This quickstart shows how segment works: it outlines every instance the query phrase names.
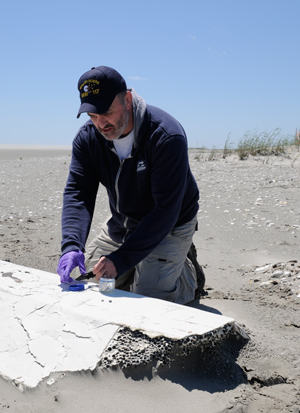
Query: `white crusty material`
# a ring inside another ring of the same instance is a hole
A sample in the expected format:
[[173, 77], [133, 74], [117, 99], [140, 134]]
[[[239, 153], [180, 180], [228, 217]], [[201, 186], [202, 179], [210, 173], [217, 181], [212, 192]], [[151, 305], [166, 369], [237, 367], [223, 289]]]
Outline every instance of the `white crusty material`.
[[34, 387], [42, 380], [54, 372], [74, 371], [95, 369], [108, 345], [120, 328], [126, 327], [133, 331], [140, 331], [150, 337], [164, 337], [174, 340], [181, 340], [190, 336], [206, 336], [210, 334], [220, 335], [220, 331], [234, 329], [235, 324], [233, 319], [201, 310], [118, 290], [106, 295], [99, 292], [99, 287], [92, 283], [86, 283], [84, 291], [69, 291], [69, 285], [60, 284], [58, 275], [13, 264], [8, 262], [0, 261], [0, 327], [1, 331], [0, 348], [0, 375], [20, 386]]

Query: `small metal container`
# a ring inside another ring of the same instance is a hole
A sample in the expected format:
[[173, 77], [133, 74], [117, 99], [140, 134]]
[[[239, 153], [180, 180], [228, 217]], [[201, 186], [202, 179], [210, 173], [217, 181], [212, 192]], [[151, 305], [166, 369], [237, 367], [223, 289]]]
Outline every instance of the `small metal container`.
[[115, 287], [115, 278], [113, 278], [101, 277], [99, 281], [99, 291], [102, 293], [110, 293], [114, 291]]

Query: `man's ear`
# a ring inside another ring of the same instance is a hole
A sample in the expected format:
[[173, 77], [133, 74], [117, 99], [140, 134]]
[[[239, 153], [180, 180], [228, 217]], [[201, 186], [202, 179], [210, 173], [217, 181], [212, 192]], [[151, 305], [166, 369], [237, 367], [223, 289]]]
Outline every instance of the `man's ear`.
[[132, 93], [129, 91], [128, 90], [125, 96], [125, 103], [127, 110], [131, 109], [132, 105]]

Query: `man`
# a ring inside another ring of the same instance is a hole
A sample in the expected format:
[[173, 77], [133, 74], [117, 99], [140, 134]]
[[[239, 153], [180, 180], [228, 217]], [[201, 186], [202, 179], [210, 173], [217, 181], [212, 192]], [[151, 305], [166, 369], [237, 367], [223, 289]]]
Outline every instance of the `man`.
[[[85, 72], [78, 81], [81, 104], [77, 117], [86, 112], [90, 118], [81, 128], [74, 139], [70, 170], [65, 190], [62, 217], [62, 253], [57, 270], [62, 282], [71, 282], [70, 273], [77, 265], [80, 272], [92, 271], [97, 281], [104, 276], [116, 278], [116, 288], [125, 289], [131, 284], [131, 292], [184, 304], [194, 299], [197, 282], [195, 267], [187, 257], [192, 243], [192, 237], [196, 228], [199, 192], [189, 167], [186, 136], [182, 126], [167, 113], [146, 103], [133, 89], [128, 89], [124, 78], [112, 68], [101, 66]], [[111, 216], [105, 223], [100, 233], [85, 250], [85, 245], [91, 225], [99, 182], [105, 186], [108, 194]]]

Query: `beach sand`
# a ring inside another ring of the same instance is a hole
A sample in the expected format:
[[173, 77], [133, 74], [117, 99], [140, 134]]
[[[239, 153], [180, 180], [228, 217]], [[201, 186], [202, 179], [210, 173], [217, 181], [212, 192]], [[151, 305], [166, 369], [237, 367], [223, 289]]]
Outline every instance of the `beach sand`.
[[[209, 153], [196, 149], [189, 149], [191, 167], [198, 184], [201, 195], [198, 217], [199, 229], [194, 238], [199, 261], [204, 267], [207, 279], [206, 287], [207, 295], [189, 304], [194, 307], [232, 317], [246, 330], [250, 337], [249, 342], [228, 338], [212, 353], [193, 352], [188, 356], [175, 359], [171, 366], [157, 367], [154, 360], [151, 365], [128, 370], [114, 369], [59, 374], [51, 387], [44, 381], [35, 388], [21, 392], [4, 378], [0, 378], [0, 411], [21, 412], [90, 412], [94, 411], [119, 412], [250, 412], [300, 412], [300, 406], [300, 255], [299, 251], [300, 223], [299, 191], [300, 185], [300, 158], [298, 150], [291, 148], [287, 154], [276, 156], [257, 156], [241, 162], [235, 154], [224, 159], [219, 151], [213, 160], [209, 160]], [[62, 196], [69, 168], [71, 149], [8, 147], [1, 145], [0, 151], [0, 259], [14, 263], [55, 273], [60, 253]], [[101, 224], [109, 214], [106, 190], [100, 187], [89, 241], [100, 231]]]

